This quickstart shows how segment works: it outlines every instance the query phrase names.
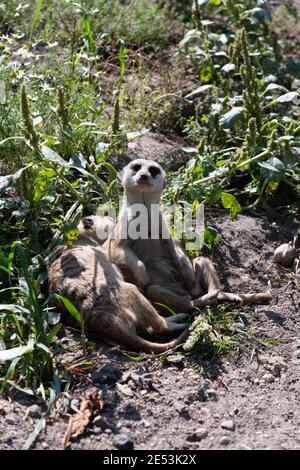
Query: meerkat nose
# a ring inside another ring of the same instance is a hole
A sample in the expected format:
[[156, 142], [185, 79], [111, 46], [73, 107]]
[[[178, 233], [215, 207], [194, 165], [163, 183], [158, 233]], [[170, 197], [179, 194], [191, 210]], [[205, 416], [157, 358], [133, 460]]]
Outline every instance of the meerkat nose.
[[141, 181], [147, 181], [148, 179], [148, 175], [146, 174], [141, 174], [140, 176], [139, 174], [138, 180]]

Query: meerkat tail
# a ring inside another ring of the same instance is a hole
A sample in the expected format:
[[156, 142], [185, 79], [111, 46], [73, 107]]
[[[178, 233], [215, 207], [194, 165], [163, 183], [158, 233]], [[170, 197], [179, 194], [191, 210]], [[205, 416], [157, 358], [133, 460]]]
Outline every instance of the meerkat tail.
[[258, 303], [263, 303], [271, 301], [273, 298], [272, 294], [270, 291], [263, 293], [252, 293], [242, 294], [240, 293], [236, 294], [225, 292], [219, 292], [217, 296], [217, 301], [218, 303], [227, 302], [234, 302], [240, 305], [244, 305]]
[[135, 351], [142, 351], [148, 353], [154, 353], [158, 354], [169, 350], [185, 342], [188, 336], [188, 327], [178, 338], [166, 343], [158, 343], [152, 342], [143, 338], [132, 332], [128, 333], [123, 339], [123, 344]]
[[273, 298], [272, 293], [269, 291], [270, 292], [260, 293], [259, 293], [237, 294], [240, 296], [242, 300], [242, 305], [245, 305], [255, 303], [263, 303], [271, 301]]

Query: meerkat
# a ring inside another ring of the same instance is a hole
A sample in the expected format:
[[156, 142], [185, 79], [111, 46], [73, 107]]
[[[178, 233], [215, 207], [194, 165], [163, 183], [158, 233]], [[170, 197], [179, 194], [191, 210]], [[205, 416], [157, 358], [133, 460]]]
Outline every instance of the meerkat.
[[[78, 225], [79, 233], [78, 238], [71, 247], [63, 246], [58, 246], [56, 250], [56, 259], [48, 266], [49, 292], [61, 295], [70, 300], [83, 316], [85, 328], [95, 336], [100, 338], [114, 341], [132, 350], [159, 353], [166, 351], [184, 342], [188, 332], [188, 325], [182, 322], [187, 318], [186, 314], [175, 315], [168, 318], [160, 316], [150, 302], [143, 296], [135, 285], [125, 282], [123, 276], [117, 266], [110, 262], [101, 246], [103, 240], [103, 236], [98, 237], [95, 229], [94, 220], [103, 223], [103, 218], [90, 216], [83, 219]], [[176, 339], [164, 343], [154, 342], [142, 337], [141, 334], [163, 336], [181, 332]]]
[[[160, 201], [166, 178], [166, 174], [160, 165], [154, 161], [142, 159], [136, 159], [126, 166], [123, 171], [122, 182], [124, 190], [124, 200], [115, 228], [114, 237], [109, 237], [103, 246], [110, 260], [118, 266], [123, 274], [126, 281], [136, 284], [151, 301], [162, 303], [178, 311], [187, 311], [216, 302], [232, 301], [242, 304], [258, 303], [268, 301], [272, 298], [271, 292], [261, 293], [238, 294], [222, 292], [219, 279], [215, 267], [211, 261], [203, 257], [198, 257], [191, 261], [184, 251], [169, 233], [163, 237], [168, 230], [160, 208]], [[155, 214], [157, 220], [153, 221], [159, 225], [159, 236], [155, 239], [148, 237], [132, 237], [130, 233], [130, 224], [136, 217], [135, 208], [137, 204], [144, 207], [148, 215], [148, 229], [151, 224], [153, 216], [150, 208], [157, 207]]]

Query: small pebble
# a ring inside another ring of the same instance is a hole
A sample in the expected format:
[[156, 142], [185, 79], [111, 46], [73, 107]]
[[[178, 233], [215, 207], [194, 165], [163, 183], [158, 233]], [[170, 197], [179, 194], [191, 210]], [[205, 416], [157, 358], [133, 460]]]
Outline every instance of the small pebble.
[[203, 439], [208, 436], [208, 430], [204, 428], [198, 428], [197, 430], [196, 428], [195, 434], [199, 439]]
[[184, 360], [184, 356], [178, 355], [171, 355], [167, 357], [166, 358], [166, 362], [170, 363], [171, 364], [182, 364]]
[[221, 427], [224, 429], [226, 429], [230, 431], [234, 431], [235, 429], [235, 424], [233, 420], [226, 420], [221, 423]]
[[41, 415], [41, 409], [39, 405], [35, 404], [34, 404], [28, 408], [27, 412], [30, 417], [35, 418], [39, 418]]
[[219, 440], [221, 441], [219, 441], [221, 445], [226, 445], [230, 444], [230, 439], [228, 437], [224, 436]]
[[116, 434], [114, 437], [113, 442], [114, 446], [122, 450], [131, 450], [134, 448], [134, 444], [132, 439], [126, 435], [124, 434]]
[[207, 397], [211, 400], [216, 401], [218, 400], [218, 396], [216, 391], [213, 389], [207, 389], [205, 393]]
[[151, 424], [148, 420], [144, 419], [140, 421], [140, 424], [144, 426], [145, 428], [149, 428], [151, 425]]
[[72, 399], [70, 403], [70, 407], [73, 409], [74, 408], [79, 409], [80, 405], [80, 401], [77, 399]]
[[117, 383], [116, 386], [117, 390], [124, 395], [128, 397], [133, 397], [134, 395], [134, 393], [129, 386], [125, 384]]
[[93, 431], [95, 434], [99, 434], [103, 433], [103, 431], [102, 427], [95, 426], [93, 427]]
[[244, 443], [240, 443], [239, 445], [239, 449], [242, 450], [252, 450], [252, 448], [246, 444]]
[[274, 376], [270, 373], [267, 373], [263, 375], [262, 380], [266, 383], [273, 383], [275, 379], [274, 380]]
[[42, 448], [45, 449], [49, 448], [49, 444], [48, 446], [47, 442], [43, 441], [41, 444]]
[[16, 425], [16, 419], [12, 417], [8, 417], [5, 419], [5, 423], [9, 425]]

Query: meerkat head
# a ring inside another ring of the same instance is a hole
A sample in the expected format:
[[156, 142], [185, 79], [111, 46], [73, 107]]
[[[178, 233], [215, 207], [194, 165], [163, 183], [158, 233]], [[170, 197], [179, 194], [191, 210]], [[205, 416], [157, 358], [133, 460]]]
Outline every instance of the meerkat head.
[[92, 216], [87, 216], [81, 219], [78, 226], [79, 235], [82, 237], [89, 238], [94, 240], [100, 244], [103, 244], [113, 232], [115, 225], [113, 219], [107, 216], [94, 216], [90, 215]]
[[135, 192], [152, 193], [161, 193], [164, 187], [166, 179], [166, 175], [164, 171], [160, 165], [156, 162], [152, 160], [140, 159], [135, 159], [124, 168], [122, 178], [122, 183], [125, 190], [134, 190]]

